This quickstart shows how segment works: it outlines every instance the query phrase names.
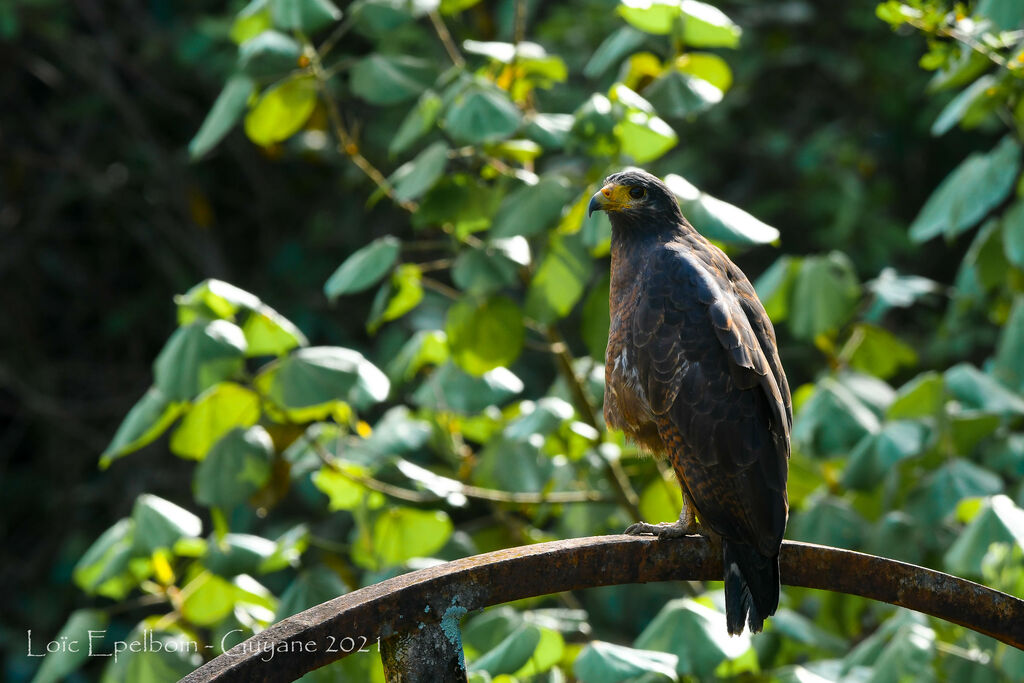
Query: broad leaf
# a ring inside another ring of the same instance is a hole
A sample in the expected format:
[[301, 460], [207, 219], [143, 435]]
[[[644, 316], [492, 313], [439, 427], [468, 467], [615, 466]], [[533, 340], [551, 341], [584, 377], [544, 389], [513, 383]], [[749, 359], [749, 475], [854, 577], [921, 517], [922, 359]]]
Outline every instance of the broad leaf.
[[751, 647], [750, 635], [746, 632], [738, 638], [729, 636], [726, 627], [725, 615], [689, 599], [672, 600], [665, 605], [637, 638], [634, 644], [637, 648], [671, 653], [677, 657], [676, 673], [683, 675], [709, 676], [722, 661], [737, 658]]
[[573, 673], [581, 683], [618, 683], [622, 681], [633, 680], [645, 674], [658, 674], [666, 677], [673, 681], [678, 681], [676, 655], [648, 650], [630, 648], [595, 639], [586, 645], [575, 660], [573, 667]]
[[573, 189], [563, 177], [549, 175], [541, 178], [539, 182], [531, 186], [526, 186], [510, 194], [501, 204], [492, 224], [490, 234], [497, 239], [521, 235], [529, 237], [544, 232], [558, 220], [566, 203], [573, 197]]
[[790, 328], [796, 336], [810, 341], [819, 335], [834, 332], [851, 317], [860, 297], [861, 288], [851, 263], [846, 255], [840, 252], [833, 252], [827, 255], [806, 257], [801, 263], [800, 270], [794, 283], [788, 321]]
[[708, 238], [734, 244], [749, 245], [771, 243], [779, 238], [778, 230], [766, 224], [739, 208], [702, 192], [682, 177], [674, 174], [669, 174], [665, 179], [665, 183], [679, 199], [681, 208], [684, 214], [697, 229]]
[[256, 379], [257, 385], [268, 398], [279, 406], [287, 408], [300, 408], [318, 405], [334, 401], [346, 401], [358, 407], [385, 400], [390, 388], [389, 380], [380, 370], [359, 353], [353, 350], [340, 347], [308, 347], [296, 351], [287, 357], [268, 366]]
[[266, 146], [282, 141], [292, 136], [303, 127], [315, 108], [317, 97], [315, 81], [312, 77], [299, 76], [280, 83], [265, 91], [246, 116], [244, 125], [247, 136], [256, 144]]
[[255, 426], [248, 429], [237, 428], [229, 432], [216, 443], [195, 470], [193, 486], [196, 501], [204, 505], [229, 509], [246, 501], [266, 484], [271, 474], [271, 462], [275, 446], [267, 432], [262, 426]]
[[212, 387], [206, 392], [199, 396], [171, 437], [170, 448], [174, 453], [187, 458], [201, 460], [220, 438], [236, 427], [247, 428], [256, 423], [261, 414], [260, 399], [256, 393], [240, 385], [228, 382], [222, 382]]
[[437, 369], [426, 378], [412, 396], [413, 404], [434, 411], [449, 411], [469, 415], [480, 412], [490, 405], [500, 405], [524, 389], [523, 381], [505, 368], [499, 367], [479, 377], [471, 376], [449, 361]]
[[[84, 663], [92, 652], [98, 651], [104, 638], [109, 618], [106, 612], [96, 609], [80, 609], [72, 612], [60, 631], [51, 641], [63, 646], [51, 652], [35, 643], [28, 645], [28, 656], [40, 656], [40, 652], [48, 652], [32, 679], [33, 683], [54, 683], [64, 680]], [[30, 643], [33, 634], [30, 630], [27, 637]]]
[[470, 374], [480, 376], [495, 368], [510, 365], [518, 358], [523, 346], [525, 331], [522, 314], [517, 305], [508, 298], [499, 296], [477, 303], [470, 299], [459, 301], [449, 309], [445, 329], [453, 360]]
[[433, 80], [435, 72], [433, 66], [429, 61], [406, 55], [387, 55], [374, 53], [363, 58], [352, 67], [350, 85], [353, 93], [372, 104], [379, 105], [389, 105], [407, 101], [421, 94]]
[[271, 4], [271, 14], [274, 24], [279, 28], [287, 30], [296, 30], [309, 34], [334, 23], [341, 18], [342, 12], [329, 0], [274, 0]]
[[521, 119], [521, 113], [504, 92], [496, 88], [480, 84], [472, 84], [457, 95], [449, 107], [443, 122], [445, 130], [457, 141], [467, 144], [476, 144], [498, 141], [509, 137], [518, 129]]
[[297, 67], [302, 49], [299, 43], [288, 35], [277, 31], [267, 30], [242, 43], [239, 48], [238, 68], [255, 79], [266, 80], [282, 76]]
[[183, 402], [170, 402], [158, 388], [152, 386], [132, 408], [122, 422], [110, 443], [100, 457], [100, 467], [105, 468], [118, 458], [141, 448], [155, 440], [181, 415], [187, 404]]
[[229, 78], [197, 132], [189, 144], [189, 154], [194, 161], [203, 157], [221, 141], [240, 119], [255, 86], [254, 80], [243, 74], [236, 74]]
[[393, 186], [396, 198], [400, 201], [408, 201], [417, 199], [434, 186], [441, 177], [447, 164], [449, 148], [444, 142], [435, 142], [417, 155], [413, 160], [399, 167], [389, 179]]
[[345, 260], [324, 284], [324, 294], [332, 300], [342, 295], [355, 293], [369, 288], [378, 282], [391, 270], [398, 258], [401, 242], [393, 236], [386, 236], [377, 239], [356, 251]]
[[527, 294], [526, 313], [540, 322], [550, 323], [569, 314], [582, 295], [594, 262], [588, 255], [580, 237], [576, 235], [563, 235], [555, 233], [551, 236], [547, 250], [541, 263], [533, 277]]
[[164, 548], [171, 549], [180, 538], [194, 538], [199, 536], [202, 530], [201, 520], [196, 515], [169, 501], [150, 494], [142, 494], [136, 500], [132, 514], [134, 525], [134, 548], [139, 551], [148, 554], [158, 549]]
[[172, 334], [154, 362], [154, 384], [167, 400], [173, 402], [190, 400], [203, 391], [223, 380], [234, 377], [241, 371], [247, 346], [244, 333], [239, 327], [225, 320], [202, 320], [181, 327]]

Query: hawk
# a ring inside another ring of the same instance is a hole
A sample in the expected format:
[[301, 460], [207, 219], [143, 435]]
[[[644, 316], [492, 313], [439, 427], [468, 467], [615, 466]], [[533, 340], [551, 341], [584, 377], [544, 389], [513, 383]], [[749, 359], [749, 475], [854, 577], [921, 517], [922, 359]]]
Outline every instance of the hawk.
[[604, 419], [654, 455], [667, 458], [679, 480], [684, 501], [677, 523], [634, 523], [625, 533], [673, 537], [703, 532], [721, 537], [728, 632], [737, 635], [746, 623], [751, 632], [760, 632], [764, 619], [777, 611], [780, 588], [778, 556], [788, 517], [787, 482], [792, 412], [789, 387], [778, 354], [773, 326], [746, 275], [719, 249], [702, 236], [686, 221], [672, 192], [656, 177], [638, 169], [612, 174], [589, 203], [589, 212], [606, 211], [612, 225], [610, 304], [611, 319], [606, 358]]

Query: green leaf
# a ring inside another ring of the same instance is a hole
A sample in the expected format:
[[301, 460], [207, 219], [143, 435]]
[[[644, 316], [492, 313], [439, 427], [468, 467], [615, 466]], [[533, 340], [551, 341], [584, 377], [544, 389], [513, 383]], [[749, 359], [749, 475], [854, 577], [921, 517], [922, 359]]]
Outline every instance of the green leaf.
[[411, 380], [418, 373], [420, 369], [428, 365], [442, 365], [449, 357], [449, 350], [445, 333], [439, 330], [419, 330], [402, 347], [398, 353], [388, 365], [386, 371], [392, 383], [397, 384]]
[[299, 43], [289, 36], [277, 31], [270, 30], [262, 32], [241, 44], [239, 48], [238, 68], [255, 79], [266, 80], [281, 76], [297, 67], [301, 55], [302, 49]]
[[850, 454], [841, 482], [845, 488], [869, 491], [873, 489], [891, 469], [904, 459], [917, 455], [923, 451], [927, 443], [929, 430], [923, 423], [911, 421], [896, 421], [887, 423], [878, 433], [866, 435]]
[[450, 361], [440, 367], [427, 377], [412, 396], [413, 404], [432, 411], [452, 411], [460, 414], [471, 415], [482, 411], [489, 406], [503, 403], [513, 396], [523, 391], [524, 383], [506, 368], [496, 368], [480, 377], [475, 377], [466, 373]]
[[588, 78], [593, 79], [601, 76], [626, 56], [636, 51], [645, 42], [645, 34], [629, 26], [622, 26], [606, 37], [594, 52], [583, 69], [583, 74]]
[[679, 680], [676, 670], [678, 657], [674, 654], [631, 648], [597, 640], [588, 643], [579, 654], [573, 665], [573, 673], [581, 683], [618, 683], [622, 681], [632, 680], [646, 674], [655, 674], [667, 677], [674, 682]]
[[622, 153], [630, 157], [637, 163], [645, 163], [659, 158], [676, 145], [678, 137], [674, 130], [662, 119], [654, 115], [640, 111], [628, 111], [615, 127], [615, 134], [621, 145]]
[[556, 470], [553, 460], [541, 451], [537, 439], [511, 439], [503, 437], [491, 439], [479, 455], [477, 464], [472, 474], [473, 482], [480, 486], [508, 491], [537, 493], [548, 489]]
[[509, 365], [517, 359], [522, 349], [525, 336], [525, 330], [522, 314], [517, 305], [507, 297], [495, 296], [478, 303], [471, 300], [461, 300], [450, 307], [446, 322], [446, 333], [453, 360], [472, 375], [480, 376], [495, 368]]
[[199, 396], [171, 437], [170, 444], [171, 451], [185, 458], [201, 460], [220, 438], [236, 427], [247, 428], [256, 423], [261, 413], [260, 398], [256, 393], [235, 383], [223, 382], [215, 385]]
[[936, 634], [928, 625], [924, 615], [905, 610], [901, 610], [874, 633], [862, 641], [844, 658], [841, 672], [844, 676], [855, 667], [872, 667], [873, 680], [886, 681], [920, 680], [930, 678], [935, 649]]
[[417, 212], [412, 215], [413, 226], [418, 229], [435, 226], [453, 226], [456, 238], [462, 239], [470, 234], [487, 228], [504, 194], [497, 186], [483, 182], [474, 176], [464, 173], [443, 177], [424, 197]]
[[526, 307], [526, 314], [542, 323], [549, 323], [568, 315], [584, 292], [584, 288], [593, 267], [593, 262], [586, 250], [579, 235], [564, 235], [555, 233], [551, 235], [546, 253], [532, 280], [527, 294]]
[[519, 127], [521, 120], [521, 113], [504, 92], [494, 87], [481, 84], [472, 84], [457, 95], [449, 107], [443, 123], [445, 130], [458, 142], [471, 145], [502, 140], [511, 136]]
[[735, 206], [702, 192], [682, 177], [674, 174], [669, 174], [665, 179], [665, 183], [673, 192], [679, 200], [683, 213], [700, 232], [711, 239], [733, 244], [744, 245], [764, 244], [776, 241], [779, 237], [778, 230], [762, 222], [750, 214]]
[[621, 0], [617, 9], [618, 13], [631, 25], [644, 32], [659, 35], [669, 34], [683, 15], [680, 6], [680, 0]]
[[850, 367], [871, 375], [885, 379], [890, 377], [903, 366], [917, 364], [917, 355], [914, 349], [883, 328], [865, 323], [859, 323], [853, 329], [850, 339], [844, 347], [842, 354], [849, 359]]
[[566, 203], [573, 198], [573, 189], [563, 176], [549, 175], [541, 178], [536, 184], [523, 187], [511, 193], [503, 200], [491, 226], [490, 233], [494, 238], [505, 238], [517, 235], [532, 236], [545, 231], [559, 219]]
[[757, 295], [762, 302], [770, 319], [777, 324], [787, 318], [789, 311], [789, 306], [793, 285], [800, 270], [800, 258], [784, 255], [778, 258], [773, 264], [759, 276], [754, 284]]
[[538, 435], [547, 437], [568, 420], [572, 419], [575, 413], [574, 408], [566, 401], [560, 398], [552, 396], [548, 396], [535, 401], [524, 401], [519, 404], [520, 415], [508, 423], [504, 431], [505, 438], [516, 440], [529, 440]]
[[723, 92], [719, 88], [704, 80], [678, 70], [669, 70], [656, 78], [644, 91], [644, 95], [659, 113], [669, 117], [682, 118], [698, 114], [719, 103], [723, 97]]
[[975, 7], [976, 14], [991, 20], [995, 28], [1008, 31], [1019, 29], [1024, 20], [1024, 7], [1012, 0], [979, 0]]
[[110, 443], [100, 457], [100, 467], [104, 469], [117, 459], [141, 448], [158, 438], [181, 414], [187, 405], [183, 402], [170, 402], [158, 388], [152, 386], [132, 408], [122, 422]]
[[182, 538], [194, 538], [199, 536], [202, 530], [201, 520], [194, 514], [171, 502], [151, 494], [142, 494], [136, 500], [132, 514], [135, 529], [134, 540], [134, 548], [147, 555], [160, 548], [171, 549], [175, 542]]
[[185, 596], [181, 606], [181, 615], [191, 623], [198, 626], [208, 626], [218, 623], [234, 610], [236, 599], [236, 588], [231, 582], [206, 570], [199, 574], [188, 583], [183, 592]]
[[999, 338], [992, 368], [992, 375], [1004, 385], [1014, 390], [1019, 394], [1024, 392], [1024, 295], [1018, 295], [1015, 300], [1008, 319], [1004, 326]]
[[411, 161], [399, 167], [389, 179], [394, 188], [395, 196], [398, 201], [410, 201], [418, 198], [434, 186], [443, 174], [447, 164], [449, 148], [444, 142], [435, 142], [424, 150]]
[[197, 160], [203, 157], [221, 141], [239, 120], [255, 87], [255, 83], [249, 76], [242, 74], [235, 74], [228, 79], [196, 134], [189, 144], [189, 152], [191, 160]]
[[350, 86], [354, 94], [372, 104], [379, 105], [390, 105], [411, 100], [424, 92], [434, 79], [435, 70], [430, 61], [406, 55], [388, 55], [373, 53], [356, 62], [351, 69]]
[[682, 0], [680, 4], [684, 19], [683, 41], [687, 44], [694, 47], [717, 47], [736, 48], [739, 44], [741, 29], [722, 12], [712, 5], [694, 0]]
[[504, 255], [501, 250], [487, 247], [479, 249], [471, 248], [461, 251], [456, 258], [451, 271], [452, 281], [462, 290], [472, 294], [485, 295], [492, 294], [504, 288], [515, 286], [519, 281], [519, 265]]
[[1020, 164], [1020, 147], [1011, 136], [1007, 136], [987, 154], [973, 153], [949, 174], [933, 192], [910, 227], [910, 236], [913, 241], [922, 242], [944, 233], [948, 238], [952, 238], [973, 226], [1009, 194], [1017, 177]]
[[640, 496], [639, 507], [642, 518], [649, 523], [674, 522], [679, 519], [679, 514], [683, 504], [682, 493], [677, 481], [674, 477], [666, 480], [659, 477], [644, 488]]
[[931, 134], [936, 137], [945, 134], [958, 123], [973, 104], [985, 95], [987, 91], [995, 85], [996, 81], [995, 77], [991, 75], [984, 75], [962, 91], [947, 104], [936, 119], [931, 128]]
[[1024, 413], [1024, 399], [1002, 386], [994, 379], [968, 363], [961, 363], [947, 369], [944, 375], [946, 384], [951, 394], [966, 406], [973, 408], [1003, 415]]
[[951, 515], [960, 501], [966, 498], [993, 495], [1002, 491], [1003, 486], [1000, 477], [992, 472], [961, 458], [957, 458], [930, 473], [910, 494], [905, 507], [907, 511], [926, 524], [934, 524]]
[[526, 624], [521, 624], [497, 645], [469, 664], [468, 668], [469, 672], [485, 671], [492, 676], [513, 673], [526, 665], [539, 644], [541, 636], [540, 630], [534, 626]]
[[388, 150], [390, 155], [394, 156], [408, 149], [412, 144], [432, 130], [442, 107], [442, 100], [434, 91], [428, 90], [422, 94], [414, 107], [409, 111], [389, 145]]
[[345, 347], [309, 347], [297, 350], [287, 357], [268, 366], [256, 379], [256, 384], [265, 395], [278, 405], [287, 408], [300, 408], [314, 406], [333, 401], [344, 401], [359, 407], [385, 400], [390, 390], [389, 381], [383, 373], [358, 352]]
[[793, 443], [807, 453], [822, 456], [846, 454], [865, 434], [876, 432], [880, 427], [878, 417], [850, 389], [831, 378], [825, 378], [815, 387], [813, 393], [798, 409], [792, 434]]
[[1018, 200], [1003, 214], [1002, 225], [1003, 248], [1008, 261], [1018, 268], [1024, 269], [1024, 200]]
[[[202, 657], [196, 652], [197, 644], [191, 637], [182, 632], [167, 632], [153, 629], [150, 622], [144, 621], [123, 640], [129, 644], [129, 649], [121, 652], [116, 662], [112, 661], [106, 671], [117, 670], [113, 677], [122, 676], [120, 680], [132, 683], [162, 683], [181, 679], [190, 673], [202, 663]], [[134, 651], [130, 649], [134, 642], [144, 646]]]
[[251, 0], [243, 9], [238, 12], [229, 34], [232, 41], [240, 45], [272, 27], [268, 4], [268, 0]]
[[399, 318], [415, 308], [423, 300], [422, 272], [419, 266], [415, 264], [401, 264], [393, 273], [391, 278], [379, 291], [374, 300], [367, 325], [367, 329], [371, 334], [375, 333], [383, 323]]
[[729, 89], [733, 81], [732, 72], [727, 62], [716, 54], [704, 52], [687, 52], [676, 60], [675, 69], [683, 73], [688, 74], [709, 83], [723, 93]]
[[548, 628], [539, 628], [540, 639], [529, 659], [521, 668], [513, 673], [514, 678], [526, 679], [551, 669], [561, 661], [565, 655], [565, 640], [559, 631]]
[[172, 402], [190, 400], [203, 391], [223, 380], [236, 376], [242, 369], [247, 345], [243, 331], [235, 325], [225, 320], [202, 320], [179, 328], [171, 336], [155, 360], [153, 367], [155, 388], [159, 390], [167, 400]]
[[282, 594], [275, 617], [275, 622], [347, 593], [348, 588], [338, 575], [325, 565], [316, 565], [300, 572]]
[[527, 137], [548, 150], [556, 150], [561, 149], [565, 146], [567, 138], [575, 120], [571, 114], [528, 113], [522, 133]]
[[809, 503], [790, 519], [787, 536], [796, 540], [850, 549], [860, 548], [866, 529], [866, 522], [845, 500], [831, 496], [823, 496]]
[[261, 304], [258, 308], [250, 312], [242, 326], [247, 344], [246, 355], [250, 357], [269, 355], [279, 356], [298, 346], [306, 346], [309, 342], [299, 329], [289, 320], [268, 306]]
[[220, 576], [226, 577], [259, 572], [266, 561], [270, 559], [277, 549], [277, 544], [269, 539], [249, 534], [228, 533], [219, 539], [211, 539], [202, 563], [211, 571]]
[[739, 657], [752, 646], [750, 636], [748, 632], [737, 638], [728, 635], [724, 614], [713, 610], [688, 598], [669, 601], [637, 638], [634, 644], [636, 648], [671, 653], [677, 657], [676, 672], [682, 675], [709, 676], [722, 661]]
[[923, 277], [912, 275], [900, 275], [892, 268], [887, 267], [880, 272], [877, 278], [866, 283], [866, 287], [871, 291], [875, 298], [870, 309], [865, 315], [865, 319], [872, 321], [879, 321], [888, 310], [894, 307], [908, 308], [923, 297], [940, 292], [941, 288], [938, 282]]
[[324, 285], [324, 293], [331, 301], [339, 296], [354, 293], [368, 289], [378, 282], [391, 270], [398, 258], [401, 242], [396, 238], [389, 235], [375, 240], [353, 253], [337, 268]]
[[[313, 475], [312, 480], [313, 484], [329, 498], [328, 506], [331, 511], [344, 510], [356, 510], [367, 504], [367, 497], [375, 494], [352, 477], [368, 477], [371, 473], [368, 468], [352, 463], [341, 463], [336, 467], [330, 467], [326, 465]], [[369, 505], [369, 507], [379, 507], [379, 505]], [[377, 493], [378, 498], [377, 502], [381, 502]]]
[[307, 34], [313, 33], [340, 20], [342, 13], [330, 0], [273, 0], [271, 4], [271, 13], [273, 21], [276, 27], [287, 30], [297, 30]]
[[247, 136], [256, 144], [266, 146], [282, 141], [292, 136], [302, 128], [314, 110], [317, 99], [315, 79], [307, 76], [298, 76], [282, 82], [265, 91], [246, 116], [244, 125]]
[[945, 403], [945, 384], [941, 375], [933, 370], [921, 374], [909, 381], [898, 390], [895, 400], [890, 404], [886, 414], [887, 419], [903, 419], [933, 417], [937, 415]]
[[788, 323], [794, 335], [803, 339], [811, 340], [819, 335], [834, 332], [851, 317], [860, 298], [861, 288], [852, 265], [846, 255], [841, 252], [835, 251], [827, 255], [806, 257], [802, 262], [794, 285]]
[[186, 325], [194, 322], [199, 318], [220, 318], [235, 322], [236, 314], [243, 310], [258, 310], [263, 305], [258, 297], [227, 282], [211, 278], [196, 284], [184, 294], [175, 296], [174, 301], [178, 308], [178, 320], [180, 325]]
[[[362, 542], [357, 538], [352, 553], [353, 560], [362, 567], [372, 568], [398, 566], [415, 557], [428, 557], [440, 549], [448, 541], [453, 529], [452, 522], [445, 512], [438, 510], [423, 510], [401, 507], [392, 507], [382, 511], [374, 522], [372, 534], [367, 537], [367, 529], [360, 532]], [[368, 556], [360, 549], [367, 546], [373, 549]]]
[[591, 357], [598, 362], [604, 361], [608, 339], [610, 320], [609, 300], [610, 284], [610, 274], [605, 274], [590, 290], [584, 303], [581, 315], [581, 334]]
[[[75, 647], [62, 647], [53, 652], [46, 654], [33, 679], [33, 683], [53, 683], [63, 680], [80, 667], [86, 660], [93, 648], [99, 646], [109, 621], [105, 611], [94, 609], [81, 609], [73, 611], [59, 632], [51, 641], [60, 644], [73, 644]], [[33, 644], [30, 649], [35, 657], [46, 649]], [[33, 634], [29, 631], [29, 639]]]
[[122, 599], [127, 593], [130, 587], [119, 584], [115, 579], [126, 572], [134, 544], [135, 522], [131, 519], [126, 518], [120, 520], [105, 531], [86, 551], [75, 565], [72, 576], [74, 583], [87, 593], [106, 595], [115, 599]]
[[1014, 544], [1024, 547], [1024, 510], [1016, 506], [1011, 499], [1004, 495], [996, 495], [986, 501], [981, 511], [961, 533], [949, 548], [944, 557], [945, 570], [963, 576], [982, 576], [982, 562], [993, 543], [1005, 543]]
[[208, 506], [216, 506], [229, 510], [236, 505], [243, 503], [266, 484], [270, 477], [274, 446], [270, 436], [262, 426], [255, 426], [248, 429], [235, 428], [217, 441], [195, 470], [193, 488], [196, 502]]

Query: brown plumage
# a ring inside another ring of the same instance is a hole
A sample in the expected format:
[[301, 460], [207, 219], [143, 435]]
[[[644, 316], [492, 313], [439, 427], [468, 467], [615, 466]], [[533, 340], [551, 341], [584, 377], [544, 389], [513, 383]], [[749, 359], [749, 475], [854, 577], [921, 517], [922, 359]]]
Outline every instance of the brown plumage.
[[671, 191], [655, 177], [637, 169], [612, 175], [592, 200], [589, 209], [607, 211], [612, 225], [610, 310], [611, 320], [606, 360], [605, 421], [657, 456], [667, 457], [680, 481], [684, 502], [678, 523], [634, 524], [626, 533], [650, 533], [668, 537], [708, 530], [722, 539], [728, 629], [731, 634], [741, 633], [745, 621], [752, 632], [761, 631], [764, 618], [776, 612], [779, 596], [778, 555], [788, 516], [786, 487], [792, 418], [790, 391], [778, 355], [773, 327], [749, 280], [727, 256], [693, 229], [683, 216]]

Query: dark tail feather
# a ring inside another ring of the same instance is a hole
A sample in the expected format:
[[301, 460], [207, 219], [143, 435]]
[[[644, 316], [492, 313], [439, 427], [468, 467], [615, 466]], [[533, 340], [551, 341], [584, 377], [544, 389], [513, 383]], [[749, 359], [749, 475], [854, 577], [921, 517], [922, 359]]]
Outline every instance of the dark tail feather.
[[779, 603], [780, 586], [778, 556], [766, 557], [749, 545], [723, 539], [723, 558], [727, 627], [730, 635], [741, 634], [745, 620], [751, 633], [761, 632], [765, 618], [775, 613]]

